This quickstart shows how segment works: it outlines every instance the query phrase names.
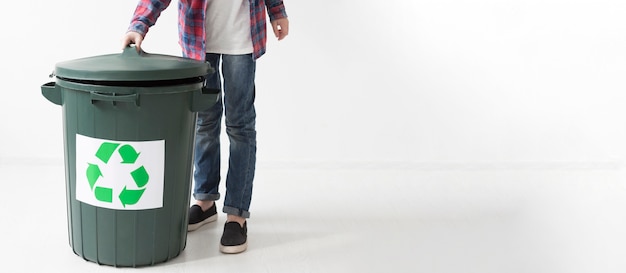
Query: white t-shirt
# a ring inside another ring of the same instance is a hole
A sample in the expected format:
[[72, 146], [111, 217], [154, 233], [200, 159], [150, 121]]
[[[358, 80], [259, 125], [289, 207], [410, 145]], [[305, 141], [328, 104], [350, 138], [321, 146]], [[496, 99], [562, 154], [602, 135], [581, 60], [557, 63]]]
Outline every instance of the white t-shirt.
[[248, 54], [253, 52], [253, 46], [251, 38], [250, 19], [250, 9], [248, 0], [208, 0], [206, 18], [206, 49], [207, 53], [231, 54], [231, 55]]

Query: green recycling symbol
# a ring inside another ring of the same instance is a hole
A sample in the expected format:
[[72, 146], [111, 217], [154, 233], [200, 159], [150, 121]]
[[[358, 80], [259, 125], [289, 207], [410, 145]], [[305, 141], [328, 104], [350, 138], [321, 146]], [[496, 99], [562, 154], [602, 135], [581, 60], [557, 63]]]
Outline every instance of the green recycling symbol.
[[[137, 187], [136, 189], [130, 189], [125, 185], [118, 197], [124, 207], [136, 204], [141, 198], [145, 190], [149, 180], [149, 175], [143, 165], [134, 170], [129, 173]], [[139, 154], [132, 145], [127, 144], [123, 145], [118, 143], [104, 142], [100, 146], [95, 155], [103, 164], [108, 164], [113, 154], [117, 151], [122, 159], [121, 164], [135, 164]], [[95, 198], [102, 202], [113, 203], [113, 189], [111, 188], [98, 186], [97, 183], [100, 177], [105, 177], [98, 164], [88, 163], [88, 167], [86, 171], [87, 178], [91, 191], [95, 194]]]

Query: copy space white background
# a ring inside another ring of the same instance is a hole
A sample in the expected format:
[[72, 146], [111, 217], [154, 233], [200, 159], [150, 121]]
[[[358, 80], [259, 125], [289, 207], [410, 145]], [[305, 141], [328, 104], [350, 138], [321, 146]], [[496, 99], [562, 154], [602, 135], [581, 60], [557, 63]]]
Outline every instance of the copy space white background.
[[[626, 130], [625, 126], [626, 0], [424, 0], [351, 1], [341, 0], [286, 0], [292, 32], [284, 41], [269, 40], [267, 55], [258, 61], [257, 90], [259, 161], [249, 233], [249, 251], [238, 256], [220, 255], [217, 246], [223, 221], [190, 233], [186, 250], [172, 262], [146, 269], [152, 272], [255, 272], [262, 268], [269, 272], [386, 272], [478, 272], [483, 273], [626, 272], [626, 197]], [[0, 201], [4, 218], [20, 223], [32, 222], [30, 211], [47, 211], [36, 215], [43, 225], [6, 225], [7, 267], [22, 272], [37, 272], [57, 268], [75, 272], [94, 272], [93, 264], [76, 257], [67, 246], [62, 164], [63, 160], [61, 108], [41, 97], [40, 89], [57, 62], [121, 51], [119, 44], [137, 0], [40, 0], [36, 1], [4, 1], [0, 14], [3, 42], [0, 109], [0, 181], [10, 184]], [[175, 5], [166, 10], [145, 41], [144, 50], [154, 53], [178, 55]]]
[[[301, 1], [286, 1], [292, 31], [285, 41], [278, 42], [270, 36], [267, 54], [257, 62], [257, 95], [259, 163], [306, 164], [354, 164], [467, 164], [471, 165], [490, 164], [578, 164], [583, 167], [620, 165], [626, 154], [626, 107], [626, 83], [626, 2], [619, 0], [475, 0]], [[125, 0], [39, 1], [11, 1], [4, 3], [0, 18], [3, 34], [2, 105], [0, 109], [0, 163], [30, 160], [59, 162], [63, 159], [61, 107], [51, 103], [41, 96], [40, 90], [57, 62], [91, 56], [120, 52], [120, 40], [137, 2]], [[151, 30], [144, 44], [146, 52], [181, 55], [177, 40], [175, 0]]]

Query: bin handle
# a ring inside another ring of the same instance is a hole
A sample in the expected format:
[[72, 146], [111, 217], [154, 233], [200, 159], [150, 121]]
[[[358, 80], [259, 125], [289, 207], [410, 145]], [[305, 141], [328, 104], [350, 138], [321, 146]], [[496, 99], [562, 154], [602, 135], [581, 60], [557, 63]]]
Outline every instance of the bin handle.
[[95, 91], [91, 91], [91, 100], [92, 104], [98, 101], [105, 101], [112, 102], [114, 106], [117, 102], [133, 103], [137, 106], [139, 106], [139, 96], [138, 94], [116, 95], [116, 93], [109, 93], [105, 94], [96, 92]]
[[220, 89], [211, 89], [204, 87], [201, 89], [195, 90], [192, 94], [191, 109], [193, 112], [197, 112], [202, 111], [207, 109], [218, 101], [220, 97]]
[[62, 95], [61, 90], [57, 87], [55, 82], [50, 82], [41, 86], [42, 95], [51, 102], [58, 105], [62, 105]]

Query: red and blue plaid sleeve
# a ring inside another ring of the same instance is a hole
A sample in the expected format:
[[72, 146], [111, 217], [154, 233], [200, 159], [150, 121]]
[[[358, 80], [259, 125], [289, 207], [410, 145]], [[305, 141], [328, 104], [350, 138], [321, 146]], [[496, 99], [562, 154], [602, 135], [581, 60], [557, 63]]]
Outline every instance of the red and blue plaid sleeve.
[[267, 7], [268, 12], [270, 19], [270, 21], [273, 21], [277, 19], [286, 18], [287, 16], [284, 4], [282, 0], [265, 0]]
[[253, 54], [255, 59], [260, 58], [266, 51], [267, 34], [266, 31], [266, 8], [271, 20], [273, 20], [287, 17], [284, 4], [282, 0], [270, 0], [260, 1], [250, 1], [251, 7], [251, 36], [254, 50]]
[[130, 25], [127, 31], [132, 31], [137, 32], [145, 36], [151, 26], [155, 24], [162, 11], [166, 9], [170, 5], [171, 0], [140, 0], [138, 4], [132, 17]]
[[205, 26], [206, 8], [207, 0], [179, 0], [179, 42], [183, 50], [183, 56], [189, 58], [199, 60], [204, 60], [206, 55], [206, 46], [205, 41], [206, 37]]

